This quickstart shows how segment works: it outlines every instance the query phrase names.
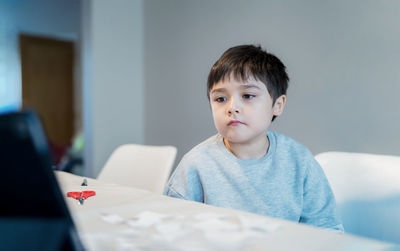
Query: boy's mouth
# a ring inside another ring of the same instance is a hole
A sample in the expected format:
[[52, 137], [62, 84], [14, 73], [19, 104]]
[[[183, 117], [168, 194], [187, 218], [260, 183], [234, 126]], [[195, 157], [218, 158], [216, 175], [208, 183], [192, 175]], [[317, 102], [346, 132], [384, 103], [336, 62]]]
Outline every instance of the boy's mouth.
[[228, 124], [228, 126], [237, 126], [243, 124], [245, 124], [240, 121], [236, 120], [231, 120]]

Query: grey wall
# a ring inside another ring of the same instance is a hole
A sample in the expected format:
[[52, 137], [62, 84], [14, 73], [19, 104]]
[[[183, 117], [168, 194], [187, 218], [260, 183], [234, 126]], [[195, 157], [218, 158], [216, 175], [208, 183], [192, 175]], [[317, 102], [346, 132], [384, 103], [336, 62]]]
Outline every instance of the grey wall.
[[400, 116], [398, 111], [400, 104], [398, 96], [400, 92], [400, 2], [395, 0], [381, 1], [368, 0], [364, 1], [272, 1], [258, 0], [242, 1], [236, 0], [202, 1], [154, 0], [145, 2], [144, 16], [145, 48], [145, 143], [150, 144], [171, 144], [178, 147], [178, 159], [193, 146], [216, 132], [214, 128], [206, 94], [206, 80], [209, 69], [225, 49], [238, 44], [249, 43], [259, 44], [279, 57], [286, 64], [291, 79], [286, 109], [283, 115], [274, 122], [271, 129], [282, 132], [307, 145], [314, 154], [331, 150], [388, 154], [400, 155]]
[[85, 174], [95, 178], [113, 151], [120, 145], [128, 143], [144, 144], [144, 108], [143, 59], [144, 55], [143, 42], [143, 0], [137, 0], [133, 1], [129, 0], [110, 1], [104, 0], [83, 1], [82, 16], [82, 39], [83, 123], [85, 142]]

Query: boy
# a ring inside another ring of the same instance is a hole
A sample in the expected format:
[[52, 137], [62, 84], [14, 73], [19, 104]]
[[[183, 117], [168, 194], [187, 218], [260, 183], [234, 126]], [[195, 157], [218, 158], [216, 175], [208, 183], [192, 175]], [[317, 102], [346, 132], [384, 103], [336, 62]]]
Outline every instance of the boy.
[[195, 147], [184, 156], [166, 186], [165, 195], [227, 208], [231, 208], [337, 230], [344, 231], [336, 214], [335, 201], [332, 191], [321, 168], [307, 148], [287, 136], [267, 130], [270, 124], [284, 109], [289, 78], [284, 65], [277, 57], [253, 45], [243, 45], [228, 49], [214, 65], [209, 73], [207, 87], [213, 118], [218, 134], [206, 140]]

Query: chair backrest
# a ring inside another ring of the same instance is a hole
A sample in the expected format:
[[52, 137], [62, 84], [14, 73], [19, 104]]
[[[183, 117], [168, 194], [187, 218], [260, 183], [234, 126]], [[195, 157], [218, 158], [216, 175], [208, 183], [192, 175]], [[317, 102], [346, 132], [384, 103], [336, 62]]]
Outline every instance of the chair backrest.
[[120, 145], [114, 152], [113, 152], [100, 173], [98, 179], [103, 181], [110, 182], [147, 190], [160, 194], [162, 194], [165, 184], [170, 174], [176, 156], [177, 150], [174, 146], [152, 146], [132, 144]]
[[393, 156], [359, 153], [335, 152], [325, 152], [315, 156], [316, 160], [319, 162], [325, 173], [335, 195], [337, 203], [338, 213], [342, 220], [346, 232], [367, 237], [400, 244], [400, 157]]

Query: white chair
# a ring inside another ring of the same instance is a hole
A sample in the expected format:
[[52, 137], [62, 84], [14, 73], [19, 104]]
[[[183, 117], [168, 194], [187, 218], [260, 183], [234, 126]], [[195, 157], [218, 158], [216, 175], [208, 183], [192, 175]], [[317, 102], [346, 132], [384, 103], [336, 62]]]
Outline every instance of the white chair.
[[162, 194], [165, 184], [170, 174], [176, 156], [177, 150], [175, 146], [152, 146], [132, 144], [126, 144], [118, 147], [111, 155], [104, 166], [97, 179], [102, 181], [115, 183], [119, 184], [147, 190], [160, 194]]
[[322, 167], [328, 179], [336, 198], [338, 211], [343, 223], [346, 232], [367, 237], [400, 244], [400, 157], [392, 156], [358, 153], [336, 152], [327, 152], [316, 155], [315, 157]]

